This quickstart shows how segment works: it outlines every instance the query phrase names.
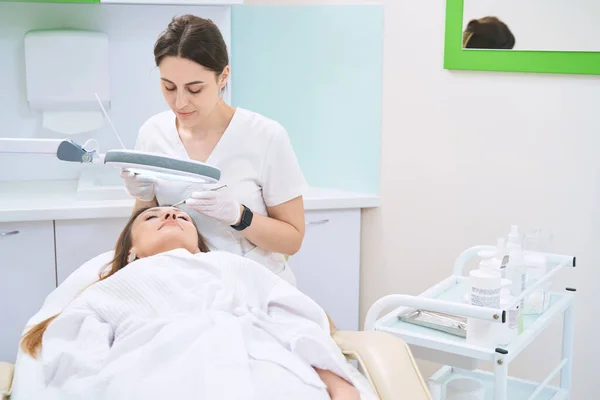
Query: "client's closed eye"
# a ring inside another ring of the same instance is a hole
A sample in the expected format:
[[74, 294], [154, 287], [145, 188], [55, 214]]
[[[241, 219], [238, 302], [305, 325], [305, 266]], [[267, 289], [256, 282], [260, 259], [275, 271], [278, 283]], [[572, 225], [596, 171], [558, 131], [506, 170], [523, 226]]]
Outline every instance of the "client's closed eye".
[[177, 217], [180, 218], [181, 218], [186, 221], [189, 221], [189, 218], [187, 216], [181, 215]]
[[157, 218], [157, 216], [155, 215], [150, 215], [145, 218], [146, 221], [149, 220], [153, 218]]

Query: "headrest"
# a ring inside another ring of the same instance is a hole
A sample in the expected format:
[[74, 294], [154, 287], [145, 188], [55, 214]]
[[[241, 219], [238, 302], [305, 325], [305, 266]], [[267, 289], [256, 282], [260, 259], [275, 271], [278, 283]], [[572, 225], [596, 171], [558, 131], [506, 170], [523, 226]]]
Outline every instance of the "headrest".
[[55, 289], [46, 298], [41, 308], [27, 323], [26, 331], [32, 326], [46, 319], [59, 313], [85, 288], [99, 279], [99, 274], [112, 259], [114, 255], [113, 250], [101, 254], [91, 259], [78, 268], [73, 272]]
[[[101, 254], [89, 260], [73, 272], [55, 289], [47, 296], [41, 308], [34, 316], [30, 318], [22, 334], [38, 323], [61, 312], [85, 288], [99, 279], [99, 274], [113, 258], [114, 252], [110, 251]], [[26, 400], [39, 398], [39, 392], [44, 388], [44, 374], [42, 362], [31, 357], [19, 348], [17, 350], [17, 358], [15, 368], [14, 379], [12, 383], [12, 400]]]

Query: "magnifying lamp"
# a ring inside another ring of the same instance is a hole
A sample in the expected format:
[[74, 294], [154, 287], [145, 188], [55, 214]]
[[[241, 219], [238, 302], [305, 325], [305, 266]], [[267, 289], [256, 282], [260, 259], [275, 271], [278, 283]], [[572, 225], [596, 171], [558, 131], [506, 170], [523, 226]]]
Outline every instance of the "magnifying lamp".
[[101, 154], [94, 150], [88, 150], [69, 139], [36, 139], [0, 138], [0, 153], [27, 154], [41, 154], [54, 155], [62, 161], [96, 164], [102, 164], [128, 170], [137, 174], [148, 177], [197, 183], [212, 184], [220, 181], [221, 171], [217, 168], [198, 161], [177, 159], [161, 155], [133, 150], [119, 149], [106, 151], [106, 154]]
[[95, 150], [87, 150], [82, 146], [69, 139], [34, 139], [0, 138], [0, 153], [43, 154], [55, 154], [61, 161], [111, 165], [122, 169], [126, 169], [139, 175], [164, 179], [206, 184], [217, 183], [220, 179], [221, 171], [217, 168], [201, 162], [190, 160], [182, 160], [156, 154], [126, 149], [119, 135], [98, 94], [94, 93], [99, 106], [123, 149], [111, 150], [102, 155]]

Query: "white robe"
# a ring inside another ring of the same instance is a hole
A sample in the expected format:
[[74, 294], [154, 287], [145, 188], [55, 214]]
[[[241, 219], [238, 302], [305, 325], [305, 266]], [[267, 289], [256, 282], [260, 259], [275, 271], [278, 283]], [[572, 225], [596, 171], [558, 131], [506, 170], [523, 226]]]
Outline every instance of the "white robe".
[[45, 388], [39, 399], [81, 399], [210, 400], [329, 399], [326, 389], [313, 367], [330, 370], [354, 384], [361, 392], [363, 399], [376, 398], [366, 381], [360, 380], [330, 336], [327, 318], [322, 309], [307, 296], [254, 261], [224, 252], [201, 253], [194, 255], [180, 249], [135, 261], [108, 279], [94, 284], [79, 295], [49, 326], [44, 335], [41, 358], [44, 368]]

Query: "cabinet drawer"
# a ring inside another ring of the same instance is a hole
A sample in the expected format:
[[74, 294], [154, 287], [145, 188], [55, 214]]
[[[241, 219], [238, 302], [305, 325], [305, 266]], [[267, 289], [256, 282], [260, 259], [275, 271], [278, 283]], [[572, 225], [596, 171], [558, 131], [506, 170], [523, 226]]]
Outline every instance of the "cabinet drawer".
[[306, 230], [302, 247], [298, 253], [291, 257], [289, 262], [296, 276], [298, 288], [314, 300], [325, 310], [336, 325], [341, 329], [357, 330], [359, 325], [359, 292], [360, 270], [360, 209], [341, 210], [307, 211], [305, 216]]
[[56, 252], [57, 276], [58, 284], [62, 283], [70, 274], [86, 262], [102, 253], [113, 250], [120, 234], [127, 222], [128, 218], [109, 218], [105, 219], [71, 220], [60, 220], [55, 222], [56, 238]]
[[27, 322], [41, 307], [47, 295], [56, 287], [53, 221], [36, 221], [34, 222], [0, 223], [0, 361], [14, 362], [17, 354], [21, 334]]

